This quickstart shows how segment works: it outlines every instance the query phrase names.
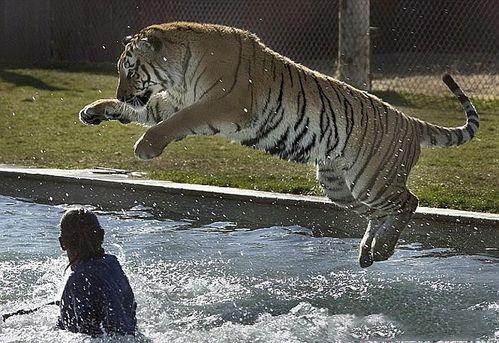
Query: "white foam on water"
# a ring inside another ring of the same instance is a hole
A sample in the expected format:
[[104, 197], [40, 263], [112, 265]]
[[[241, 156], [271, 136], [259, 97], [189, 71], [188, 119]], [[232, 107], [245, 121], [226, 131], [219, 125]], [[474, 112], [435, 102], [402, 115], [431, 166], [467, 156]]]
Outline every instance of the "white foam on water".
[[[223, 303], [227, 307], [226, 300], [242, 298], [251, 293], [250, 289], [230, 278], [218, 277], [199, 277], [188, 274], [179, 278], [179, 270], [189, 270], [189, 263], [174, 264], [161, 262], [134, 272], [122, 253], [117, 253], [134, 286], [136, 297], [139, 304], [138, 314], [139, 328], [142, 335], [139, 341], [170, 342], [320, 342], [366, 339], [381, 339], [392, 338], [402, 332], [397, 323], [381, 314], [365, 316], [357, 316], [350, 314], [329, 314], [328, 309], [315, 307], [307, 302], [301, 302], [286, 312], [279, 315], [274, 315], [264, 312], [257, 315], [253, 321], [242, 324], [235, 321], [224, 320], [220, 314], [208, 314], [187, 307], [202, 307], [209, 304]], [[8, 302], [0, 307], [2, 313], [14, 311], [20, 308], [28, 308], [41, 299], [50, 300], [50, 296], [59, 292], [64, 283], [61, 273], [65, 265], [64, 257], [39, 261], [5, 262], [1, 265], [2, 275], [17, 275], [19, 278], [1, 279], [2, 290], [10, 289], [9, 298], [18, 299]], [[52, 306], [47, 306], [32, 314], [8, 318], [0, 335], [0, 342], [113, 342], [113, 338], [106, 337], [92, 340], [87, 336], [54, 329], [59, 308]], [[27, 272], [41, 275], [30, 279], [36, 280], [30, 285], [23, 281]], [[169, 270], [171, 274], [158, 273], [154, 276], [149, 271], [158, 270]], [[20, 283], [18, 288], [12, 287], [12, 282]], [[14, 292], [17, 288], [21, 293]]]
[[401, 331], [395, 322], [388, 320], [383, 314], [360, 317], [349, 314], [329, 315], [327, 309], [317, 308], [308, 303], [304, 302], [291, 309], [288, 313], [277, 316], [273, 316], [267, 313], [260, 315], [252, 325], [245, 325], [232, 322], [226, 322], [221, 325], [205, 330], [176, 330], [172, 329], [162, 333], [150, 333], [150, 337], [155, 341], [182, 342], [293, 342], [327, 342], [393, 338]]

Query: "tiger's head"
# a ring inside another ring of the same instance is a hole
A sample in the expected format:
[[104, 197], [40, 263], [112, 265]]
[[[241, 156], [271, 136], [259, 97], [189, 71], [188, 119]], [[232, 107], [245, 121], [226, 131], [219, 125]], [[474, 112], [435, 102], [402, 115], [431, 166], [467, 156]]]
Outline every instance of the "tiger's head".
[[146, 29], [136, 35], [126, 37], [123, 42], [125, 47], [118, 61], [117, 65], [119, 76], [116, 98], [135, 106], [142, 106], [146, 104], [151, 96], [165, 90], [174, 90], [184, 86], [182, 84], [183, 78], [182, 61], [184, 50], [182, 43], [178, 43], [168, 40], [160, 30]]

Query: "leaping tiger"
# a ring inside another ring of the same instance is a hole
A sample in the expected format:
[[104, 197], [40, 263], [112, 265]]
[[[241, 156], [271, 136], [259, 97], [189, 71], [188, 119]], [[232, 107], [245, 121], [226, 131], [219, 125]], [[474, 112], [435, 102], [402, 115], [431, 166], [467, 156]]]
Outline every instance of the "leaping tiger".
[[118, 62], [119, 81], [116, 98], [98, 100], [82, 109], [78, 115], [84, 124], [98, 124], [105, 120], [118, 120], [123, 123], [137, 122], [149, 128], [135, 144], [135, 155], [141, 159], [151, 159], [161, 154], [169, 143], [191, 135], [220, 135], [287, 160], [303, 163], [314, 163], [317, 168], [317, 178], [327, 197], [336, 205], [350, 209], [368, 218], [369, 223], [360, 245], [359, 262], [362, 267], [368, 267], [375, 261], [386, 260], [393, 254], [397, 240], [418, 206], [418, 199], [406, 186], [407, 176], [419, 157], [421, 147], [435, 147], [456, 146], [470, 141], [478, 130], [479, 120], [476, 110], [468, 98], [449, 75], [443, 76], [443, 81], [460, 101], [467, 115], [466, 124], [456, 128], [447, 128], [431, 124], [405, 115], [373, 95], [298, 64], [266, 47], [254, 34], [235, 28], [216, 25], [181, 22], [175, 22], [147, 27], [134, 36], [126, 38], [124, 50]]

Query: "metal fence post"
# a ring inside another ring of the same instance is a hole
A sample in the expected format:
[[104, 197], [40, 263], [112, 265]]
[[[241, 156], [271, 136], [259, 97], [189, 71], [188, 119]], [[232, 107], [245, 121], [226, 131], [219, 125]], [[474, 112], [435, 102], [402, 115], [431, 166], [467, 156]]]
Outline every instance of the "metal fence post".
[[339, 26], [338, 49], [338, 64], [337, 75], [339, 79], [350, 84], [355, 87], [368, 91], [371, 89], [370, 70], [370, 40], [369, 33], [370, 23], [369, 19], [370, 9], [370, 0], [340, 0], [339, 7]]

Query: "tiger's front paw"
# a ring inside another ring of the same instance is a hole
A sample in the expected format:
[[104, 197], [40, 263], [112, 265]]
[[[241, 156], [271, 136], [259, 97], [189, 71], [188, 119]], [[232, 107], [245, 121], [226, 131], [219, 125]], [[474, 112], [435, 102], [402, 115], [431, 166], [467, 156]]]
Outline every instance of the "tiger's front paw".
[[153, 128], [150, 129], [139, 138], [135, 144], [134, 148], [134, 152], [136, 157], [142, 160], [149, 160], [154, 158], [160, 155], [171, 140], [155, 132]]
[[120, 117], [121, 114], [119, 110], [121, 105], [120, 101], [116, 99], [100, 99], [84, 107], [79, 113], [79, 118], [82, 123], [88, 125], [97, 125], [104, 121], [111, 120], [119, 120], [123, 123], [127, 123], [127, 121], [121, 120]]

